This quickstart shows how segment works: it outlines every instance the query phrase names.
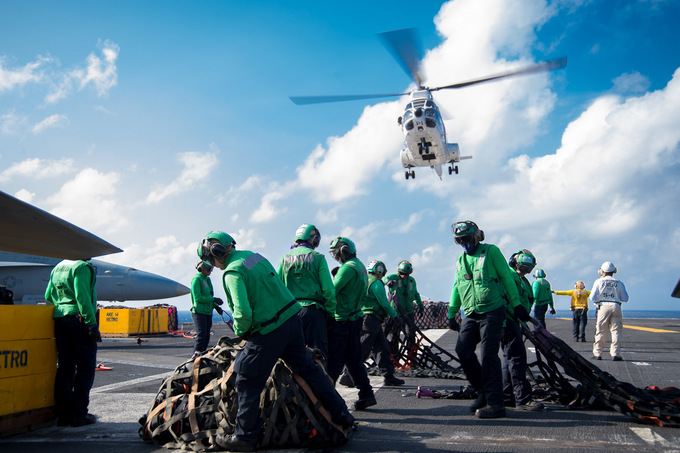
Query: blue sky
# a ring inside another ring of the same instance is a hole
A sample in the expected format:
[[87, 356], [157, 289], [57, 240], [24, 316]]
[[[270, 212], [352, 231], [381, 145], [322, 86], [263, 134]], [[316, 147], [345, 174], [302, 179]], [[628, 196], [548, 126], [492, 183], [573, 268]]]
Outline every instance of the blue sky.
[[[680, 275], [679, 179], [680, 101], [679, 1], [605, 1], [470, 0], [411, 2], [171, 2], [0, 1], [0, 189], [91, 231], [126, 251], [103, 259], [165, 275], [188, 284], [194, 273], [196, 243], [209, 229], [227, 230], [241, 248], [259, 251], [275, 264], [285, 254], [300, 223], [316, 223], [322, 234], [322, 252], [334, 236], [345, 235], [355, 240], [362, 262], [381, 259], [393, 270], [401, 259], [411, 259], [422, 296], [434, 300], [449, 300], [458, 247], [453, 243], [449, 225], [456, 220], [474, 219], [506, 256], [521, 248], [531, 248], [555, 289], [569, 290], [579, 278], [590, 288], [602, 261], [613, 260], [632, 297], [628, 309], [678, 309], [670, 294]], [[449, 141], [475, 157], [459, 164], [461, 174], [438, 179], [430, 169], [418, 169], [416, 180], [405, 181], [399, 159], [402, 139], [397, 121], [406, 99], [295, 106], [288, 95], [349, 94], [409, 90], [410, 80], [376, 38], [378, 32], [414, 26], [420, 33], [425, 54], [422, 64], [427, 85], [450, 84], [562, 56], [570, 58], [567, 69], [434, 94], [444, 114]], [[558, 298], [558, 308], [568, 308], [568, 298]], [[174, 300], [186, 309], [188, 297]], [[218, 276], [212, 278], [221, 295]]]

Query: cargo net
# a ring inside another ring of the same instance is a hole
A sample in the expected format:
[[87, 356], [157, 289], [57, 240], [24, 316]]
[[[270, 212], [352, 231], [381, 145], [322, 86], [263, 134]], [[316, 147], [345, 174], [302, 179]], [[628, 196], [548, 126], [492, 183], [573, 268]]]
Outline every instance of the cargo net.
[[[424, 377], [450, 379], [466, 379], [456, 356], [439, 346], [425, 335], [419, 326], [432, 326], [422, 328], [438, 328], [442, 325], [441, 316], [445, 326], [447, 325], [448, 303], [438, 302], [429, 302], [423, 307], [415, 307], [415, 323], [406, 316], [401, 316], [404, 323], [400, 324], [389, 318], [385, 319], [384, 330], [390, 349], [390, 354], [396, 370], [395, 374], [406, 377]], [[367, 364], [369, 375], [382, 375], [373, 359], [369, 358]]]
[[[536, 327], [532, 332], [525, 324], [522, 329], [526, 337], [536, 348], [537, 361], [529, 364], [528, 372], [533, 383], [535, 398], [556, 401], [570, 408], [612, 409], [635, 418], [643, 422], [669, 427], [680, 427], [680, 389], [673, 387], [661, 389], [654, 386], [641, 389], [629, 383], [617, 380], [610, 374], [600, 369], [571, 348], [562, 340], [556, 337], [535, 322]], [[565, 378], [564, 373], [579, 382], [575, 387], [572, 380]]]
[[[240, 349], [238, 340], [222, 336], [215, 347], [193, 360], [188, 361], [177, 367], [171, 376], [164, 381], [148, 411], [139, 421], [140, 425], [139, 434], [144, 441], [168, 448], [179, 448], [196, 451], [208, 451], [221, 450], [215, 439], [218, 434], [233, 434], [237, 409], [237, 404], [233, 364], [236, 354]], [[289, 370], [284, 361], [279, 360], [273, 369], [261, 398], [260, 413], [262, 429], [257, 448], [318, 448], [341, 445], [347, 441], [347, 433], [340, 427], [331, 422], [330, 416], [303, 378]], [[321, 365], [319, 355], [313, 355], [315, 360]]]
[[419, 329], [431, 329], [448, 328], [448, 315], [449, 303], [447, 302], [424, 300], [423, 302], [423, 306], [416, 305], [414, 306], [415, 324]]

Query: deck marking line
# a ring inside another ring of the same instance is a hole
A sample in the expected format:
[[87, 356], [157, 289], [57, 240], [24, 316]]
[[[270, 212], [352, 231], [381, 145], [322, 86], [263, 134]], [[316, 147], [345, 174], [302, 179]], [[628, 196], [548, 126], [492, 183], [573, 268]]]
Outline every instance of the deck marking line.
[[680, 333], [680, 332], [676, 331], [659, 329], [645, 327], [626, 325], [624, 323], [623, 327], [626, 328], [651, 332], [660, 333]]
[[630, 429], [639, 437], [648, 444], [652, 446], [671, 447], [672, 445], [665, 439], [654, 432], [653, 432], [651, 428], [643, 427], [631, 427]]
[[100, 393], [108, 391], [115, 390], [131, 385], [139, 384], [144, 383], [155, 380], [164, 380], [172, 374], [170, 373], [163, 373], [159, 374], [153, 375], [130, 380], [120, 382], [104, 386], [97, 387], [92, 389], [90, 393]]

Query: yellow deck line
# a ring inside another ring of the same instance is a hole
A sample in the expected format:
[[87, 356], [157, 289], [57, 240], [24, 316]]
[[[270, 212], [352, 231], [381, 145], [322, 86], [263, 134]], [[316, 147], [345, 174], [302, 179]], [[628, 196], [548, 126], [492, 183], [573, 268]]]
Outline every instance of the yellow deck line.
[[[627, 325], [624, 324], [623, 327], [632, 329], [637, 330], [660, 333], [680, 333], [679, 331], [667, 330], [644, 327]], [[555, 319], [571, 320], [571, 318], [557, 318]]]
[[667, 330], [659, 329], [644, 327], [625, 325], [624, 323], [623, 328], [628, 328], [636, 330], [640, 330], [644, 331], [662, 333], [680, 333], [680, 332], [671, 330]]

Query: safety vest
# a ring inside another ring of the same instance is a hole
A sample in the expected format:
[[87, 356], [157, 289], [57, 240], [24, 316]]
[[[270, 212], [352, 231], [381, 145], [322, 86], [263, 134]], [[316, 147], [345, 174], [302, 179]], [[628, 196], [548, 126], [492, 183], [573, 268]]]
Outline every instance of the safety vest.
[[[368, 278], [368, 285], [365, 297], [362, 306], [362, 310], [365, 315], [372, 314], [382, 321], [387, 316], [395, 317], [397, 314], [393, 308], [389, 304], [385, 295], [384, 286], [383, 282], [374, 275], [369, 273]], [[376, 287], [381, 294], [383, 304], [375, 294]]]
[[[236, 323], [248, 309], [251, 313], [251, 325], [247, 332], [254, 333], [266, 334], [274, 330], [302, 309], [276, 273], [273, 267], [261, 254], [248, 251], [233, 250], [231, 253], [223, 275], [223, 283], [229, 307], [233, 314]], [[235, 302], [226, 285], [226, 277], [237, 273], [246, 288], [249, 307], [235, 306]], [[239, 335], [246, 332], [236, 331]], [[235, 323], [235, 328], [239, 327]]]
[[492, 244], [480, 244], [475, 255], [461, 254], [458, 258], [455, 281], [461, 301], [461, 305], [466, 315], [473, 313], [486, 313], [502, 307], [506, 304], [505, 290], [494, 267], [488, 264], [487, 253]]
[[339, 270], [334, 281], [334, 285], [337, 282], [341, 274], [347, 272], [347, 268], [352, 268], [354, 277], [351, 282], [343, 286], [339, 291], [336, 286], [336, 297], [337, 303], [335, 317], [336, 321], [356, 320], [364, 315], [360, 308], [368, 285], [368, 275], [365, 267], [361, 261], [354, 257], [345, 262]]
[[45, 295], [46, 300], [54, 303], [55, 307], [53, 318], [74, 315], [82, 315], [85, 326], [96, 326], [96, 292], [95, 288], [96, 278], [96, 272], [92, 264], [81, 260], [75, 261], [63, 260], [53, 268]]

